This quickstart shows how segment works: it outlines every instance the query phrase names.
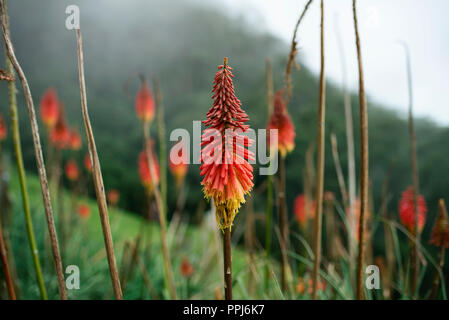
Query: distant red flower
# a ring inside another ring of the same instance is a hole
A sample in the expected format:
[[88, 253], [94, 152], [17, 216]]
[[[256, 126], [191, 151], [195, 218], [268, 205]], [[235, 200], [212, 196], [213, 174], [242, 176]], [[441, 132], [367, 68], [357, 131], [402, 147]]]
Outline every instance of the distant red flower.
[[169, 168], [175, 179], [178, 188], [182, 183], [187, 173], [189, 160], [183, 149], [182, 140], [173, 146], [169, 158]]
[[[297, 293], [299, 294], [303, 294], [307, 292], [308, 294], [312, 294], [313, 288], [313, 280], [310, 278], [305, 279], [303, 278], [299, 278], [296, 288]], [[320, 291], [324, 291], [326, 287], [326, 282], [324, 281], [318, 281], [317, 286], [317, 290]]]
[[84, 204], [79, 204], [77, 210], [79, 216], [83, 219], [88, 219], [90, 215], [90, 207], [86, 204], [82, 203]]
[[152, 93], [150, 89], [145, 81], [143, 81], [137, 94], [135, 102], [136, 112], [139, 119], [144, 122], [150, 122], [153, 120], [155, 112], [155, 104]]
[[92, 165], [90, 157], [91, 156], [87, 153], [84, 158], [84, 165], [87, 171], [90, 172], [92, 171]]
[[[399, 204], [399, 214], [401, 222], [406, 228], [408, 231], [413, 232], [415, 223], [415, 209], [413, 197], [413, 188], [409, 187], [407, 190], [402, 193], [402, 197]], [[425, 200], [422, 195], [418, 195], [417, 201], [418, 203], [418, 232], [421, 232], [424, 226], [426, 218], [427, 208]]]
[[304, 194], [300, 194], [295, 198], [294, 205], [294, 212], [296, 219], [301, 227], [305, 227], [309, 219], [313, 219], [315, 215], [315, 211], [316, 207], [315, 201], [308, 201], [306, 196]]
[[216, 208], [216, 216], [219, 229], [231, 228], [234, 219], [241, 204], [245, 202], [245, 194], [249, 193], [253, 186], [253, 169], [247, 160], [253, 160], [255, 155], [246, 148], [254, 142], [241, 134], [248, 130], [249, 126], [245, 124], [248, 120], [248, 116], [241, 108], [241, 103], [235, 95], [232, 79], [232, 69], [227, 63], [227, 58], [225, 58], [224, 65], [220, 65], [214, 79], [213, 94], [213, 105], [207, 113], [207, 120], [202, 121], [206, 127], [202, 136], [202, 145], [200, 174], [204, 177], [202, 183], [204, 193], [207, 199], [213, 198]]
[[7, 129], [6, 124], [4, 120], [3, 115], [0, 114], [0, 141], [2, 141], [6, 138], [7, 134]]
[[158, 162], [153, 149], [153, 144], [151, 140], [152, 156], [151, 163], [153, 170], [150, 170], [147, 155], [145, 149], [140, 153], [138, 161], [140, 178], [142, 183], [149, 191], [153, 191], [153, 181], [151, 173], [153, 171], [155, 175], [154, 179], [157, 186], [160, 180], [160, 171]]
[[440, 199], [439, 203], [438, 214], [431, 235], [430, 243], [436, 246], [442, 247], [449, 248], [449, 221], [447, 212], [445, 204], [443, 199]]
[[183, 257], [181, 263], [180, 268], [180, 272], [182, 276], [186, 278], [190, 278], [193, 274], [194, 272], [194, 268], [193, 266], [187, 258]]
[[117, 205], [118, 201], [119, 201], [120, 195], [119, 191], [115, 189], [112, 189], [107, 192], [107, 197], [109, 204], [113, 206]]
[[58, 119], [60, 111], [59, 108], [59, 103], [56, 91], [52, 88], [49, 88], [43, 95], [41, 99], [40, 106], [40, 115], [43, 123], [48, 129], [52, 129], [55, 125]]
[[82, 144], [82, 140], [80, 135], [76, 129], [75, 129], [70, 132], [70, 148], [73, 150], [78, 150], [81, 148]]
[[77, 180], [79, 176], [79, 172], [78, 167], [76, 161], [72, 159], [72, 160], [67, 161], [65, 168], [65, 173], [67, 178], [71, 181], [75, 181]]
[[285, 103], [283, 97], [283, 90], [279, 90], [275, 95], [274, 102], [274, 110], [271, 116], [267, 125], [267, 133], [268, 143], [272, 149], [274, 146], [270, 145], [270, 129], [278, 129], [278, 149], [281, 155], [281, 156], [285, 157], [287, 153], [291, 152], [295, 146], [295, 129], [293, 124], [287, 111]]
[[57, 148], [60, 149], [64, 149], [69, 147], [70, 145], [71, 134], [69, 129], [66, 124], [63, 113], [61, 112], [60, 111], [58, 119], [55, 125], [52, 129], [50, 133], [50, 140], [53, 145]]

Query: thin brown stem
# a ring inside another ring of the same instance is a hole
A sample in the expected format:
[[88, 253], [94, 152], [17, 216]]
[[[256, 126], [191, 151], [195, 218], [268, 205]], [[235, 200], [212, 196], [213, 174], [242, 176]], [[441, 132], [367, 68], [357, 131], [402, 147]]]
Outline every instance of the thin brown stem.
[[273, 111], [274, 92], [273, 85], [273, 74], [272, 69], [271, 62], [269, 58], [267, 58], [266, 61], [266, 81], [267, 101], [267, 110], [268, 114], [267, 117], [269, 118], [271, 115]]
[[229, 227], [224, 229], [223, 240], [223, 246], [224, 268], [224, 282], [225, 300], [232, 300], [232, 266], [231, 243], [231, 231]]
[[84, 63], [81, 32], [78, 28], [76, 31], [77, 43], [78, 68], [82, 113], [86, 136], [92, 167], [92, 174], [98, 205], [105, 244], [108, 262], [115, 298], [121, 300], [123, 297], [115, 257], [107, 206], [106, 198], [100, 164], [88, 112], [84, 71]]
[[56, 268], [60, 298], [64, 300], [67, 299], [63, 270], [55, 224], [53, 214], [49, 189], [45, 165], [42, 153], [42, 149], [40, 140], [34, 105], [29, 85], [24, 73], [15, 55], [9, 32], [8, 25], [5, 1], [2, 0], [0, 4], [1, 10], [1, 15], [2, 33], [8, 58], [15, 70], [21, 82], [23, 89], [29, 115], [33, 141], [35, 156], [40, 182], [44, 206], [50, 239], [55, 267]]
[[164, 271], [165, 276], [164, 279], [173, 299], [176, 300], [177, 299], [176, 290], [172, 268], [168, 245], [167, 237], [166, 233], [167, 228], [165, 207], [163, 204], [160, 192], [155, 179], [156, 175], [155, 169], [151, 162], [153, 158], [152, 152], [152, 148], [150, 142], [149, 123], [144, 123], [142, 127], [143, 131], [145, 146], [145, 150], [146, 154], [152, 182], [153, 188], [152, 192], [156, 201], [156, 205], [158, 210], [158, 214], [160, 227], [160, 237], [162, 249], [164, 265], [165, 273]]
[[317, 295], [317, 287], [321, 255], [322, 216], [323, 204], [324, 176], [324, 165], [325, 143], [325, 103], [326, 91], [325, 74], [324, 51], [324, 7], [323, 0], [321, 0], [321, 25], [320, 32], [321, 54], [321, 59], [319, 89], [318, 129], [317, 140], [317, 172], [316, 195], [316, 208], [314, 232], [314, 250], [315, 254], [312, 278], [312, 299], [316, 299]]
[[279, 162], [279, 182], [278, 205], [278, 211], [279, 227], [280, 235], [281, 259], [281, 288], [284, 293], [287, 289], [287, 284], [288, 262], [288, 254], [287, 256], [289, 238], [288, 225], [288, 219], [286, 205], [286, 194], [285, 167], [285, 158], [280, 155]]
[[2, 224], [0, 220], [0, 255], [2, 264], [3, 272], [5, 279], [6, 284], [8, 293], [10, 300], [16, 300], [15, 290], [14, 289], [14, 285], [11, 274], [8, 261], [7, 253], [4, 241], [3, 235]]
[[299, 67], [295, 61], [295, 58], [298, 50], [297, 47], [296, 37], [299, 26], [305, 15], [309, 7], [313, 0], [309, 0], [306, 4], [295, 26], [293, 35], [291, 43], [291, 47], [286, 67], [285, 76], [285, 84], [287, 91], [286, 97], [285, 101], [287, 106], [292, 93], [291, 76], [291, 71], [294, 64], [297, 69], [299, 69]]
[[363, 267], [365, 259], [365, 235], [366, 223], [365, 223], [368, 207], [369, 168], [368, 155], [368, 124], [367, 107], [364, 86], [364, 79], [362, 62], [360, 41], [358, 29], [358, 25], [356, 7], [356, 0], [353, 0], [353, 11], [354, 25], [358, 63], [359, 77], [359, 94], [360, 114], [361, 148], [361, 172], [360, 176], [361, 182], [360, 184], [361, 188], [361, 203], [359, 227], [359, 244], [358, 249], [357, 272], [356, 298], [359, 300], [364, 298], [363, 279]]

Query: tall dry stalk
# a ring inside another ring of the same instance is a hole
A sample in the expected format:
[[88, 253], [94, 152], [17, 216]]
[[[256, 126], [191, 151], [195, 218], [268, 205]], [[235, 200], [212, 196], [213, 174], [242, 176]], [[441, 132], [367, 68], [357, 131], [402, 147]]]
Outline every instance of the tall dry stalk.
[[[33, 100], [28, 82], [22, 69], [16, 57], [10, 37], [9, 28], [9, 21], [5, 1], [1, 0], [0, 5], [0, 12], [2, 28], [2, 32], [9, 64], [8, 69], [14, 68], [22, 84], [29, 115], [33, 141], [35, 155], [39, 176], [44, 206], [52, 250], [57, 276], [60, 298], [64, 300], [67, 299], [63, 270], [54, 220], [46, 171], [44, 162]], [[25, 205], [28, 205], [28, 198], [25, 179], [25, 176], [21, 154], [20, 140], [17, 116], [17, 107], [15, 101], [15, 85], [10, 85], [10, 103], [11, 113], [13, 124], [15, 121], [15, 143], [14, 143], [18, 167], [25, 212], [29, 218], [29, 222], [31, 222], [31, 216], [28, 209], [28, 215]], [[37, 255], [37, 249], [33, 248], [33, 258], [40, 283], [41, 295], [44, 299], [47, 296], [44, 288], [42, 276], [40, 271], [40, 264]], [[34, 238], [32, 226], [28, 223], [28, 234], [33, 236], [30, 238], [30, 243], [35, 242], [32, 238]]]
[[2, 266], [4, 276], [6, 284], [8, 295], [10, 300], [16, 300], [15, 290], [14, 289], [14, 285], [11, 274], [8, 261], [8, 257], [4, 241], [2, 225], [1, 218], [0, 221], [0, 255]]
[[295, 59], [298, 51], [296, 38], [298, 29], [300, 24], [304, 17], [309, 7], [313, 0], [309, 0], [306, 4], [295, 26], [293, 35], [291, 43], [291, 46], [285, 72], [285, 85], [287, 90], [286, 99], [285, 101], [287, 106], [292, 93], [291, 76], [291, 70], [294, 65], [299, 71], [299, 66], [296, 62]]
[[324, 165], [325, 143], [325, 100], [326, 94], [324, 48], [324, 5], [323, 0], [321, 0], [321, 22], [320, 33], [321, 55], [320, 69], [319, 92], [318, 126], [317, 143], [317, 171], [316, 194], [316, 208], [314, 232], [314, 254], [315, 252], [312, 279], [312, 299], [316, 299], [317, 293], [317, 287], [321, 255], [322, 216], [323, 204], [324, 176]]
[[355, 251], [355, 242], [353, 236], [355, 234], [356, 222], [355, 204], [356, 198], [356, 170], [355, 161], [354, 138], [353, 120], [351, 102], [351, 97], [348, 90], [347, 77], [346, 62], [343, 44], [340, 34], [339, 25], [336, 18], [335, 29], [337, 42], [339, 49], [341, 65], [342, 81], [342, 87], [344, 103], [347, 147], [348, 187], [348, 222], [349, 226], [348, 239], [349, 263], [351, 274], [354, 269]]
[[409, 107], [408, 112], [408, 121], [410, 141], [410, 148], [411, 170], [413, 189], [414, 217], [414, 229], [412, 233], [414, 240], [410, 241], [411, 249], [411, 253], [410, 257], [411, 261], [410, 267], [411, 279], [411, 295], [412, 297], [416, 295], [419, 273], [419, 252], [420, 234], [418, 230], [418, 196], [420, 191], [419, 186], [419, 174], [417, 156], [416, 140], [413, 117], [413, 92], [410, 56], [407, 44], [403, 42], [400, 42], [405, 51], [406, 59], [406, 63]]
[[[266, 261], [265, 284], [265, 288], [267, 288], [270, 277], [270, 265], [271, 249], [273, 221], [272, 213], [273, 205], [273, 175], [268, 173], [267, 178], [267, 196], [266, 209], [265, 232], [265, 245]], [[273, 86], [273, 77], [271, 63], [268, 57], [266, 63], [266, 82], [267, 104], [267, 119], [269, 119], [273, 111], [273, 103], [274, 99]], [[270, 150], [267, 151], [270, 153]]]
[[281, 253], [281, 288], [284, 293], [287, 289], [287, 277], [289, 269], [288, 256], [287, 252], [289, 247], [289, 236], [288, 219], [286, 201], [286, 189], [285, 166], [285, 157], [281, 155], [279, 158], [279, 179], [278, 206], [279, 232], [279, 237]]
[[156, 201], [156, 205], [158, 210], [158, 214], [160, 227], [160, 238], [162, 249], [164, 268], [164, 280], [167, 288], [170, 292], [172, 299], [176, 300], [177, 298], [176, 290], [173, 272], [171, 262], [167, 238], [167, 227], [165, 205], [164, 207], [161, 195], [155, 179], [156, 175], [155, 168], [151, 162], [153, 158], [151, 145], [150, 140], [150, 126], [149, 122], [144, 122], [142, 126], [144, 138], [145, 147], [145, 151], [153, 187], [153, 194]]
[[123, 297], [117, 268], [109, 219], [106, 199], [101, 169], [93, 133], [88, 113], [86, 92], [84, 70], [84, 63], [82, 43], [82, 39], [80, 29], [76, 29], [77, 45], [78, 68], [82, 113], [92, 168], [92, 174], [97, 200], [105, 244], [108, 262], [115, 298], [121, 300]]
[[156, 76], [152, 76], [153, 85], [155, 93], [155, 101], [157, 112], [157, 127], [159, 147], [159, 154], [160, 176], [160, 190], [162, 203], [164, 207], [164, 212], [167, 212], [167, 149], [165, 135], [165, 125], [164, 116], [163, 99], [162, 92], [160, 89], [159, 82]]
[[369, 166], [368, 157], [368, 123], [367, 106], [364, 85], [364, 79], [361, 52], [361, 47], [358, 29], [358, 25], [356, 7], [356, 0], [353, 0], [353, 10], [354, 26], [356, 41], [356, 46], [358, 62], [359, 78], [359, 93], [360, 115], [361, 152], [361, 168], [360, 181], [361, 206], [360, 210], [359, 233], [358, 258], [357, 260], [356, 297], [359, 300], [364, 298], [363, 276], [364, 272], [363, 267], [365, 259], [365, 234], [366, 224], [365, 222], [368, 209]]

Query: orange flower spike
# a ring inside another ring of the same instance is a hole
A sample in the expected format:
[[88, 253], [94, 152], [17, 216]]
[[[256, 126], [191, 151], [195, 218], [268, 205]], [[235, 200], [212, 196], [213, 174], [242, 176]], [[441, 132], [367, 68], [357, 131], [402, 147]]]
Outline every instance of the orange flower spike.
[[90, 216], [90, 207], [86, 204], [83, 203], [83, 204], [78, 205], [77, 211], [80, 218], [84, 219], [88, 219]]
[[313, 218], [315, 210], [315, 202], [313, 201], [308, 201], [305, 195], [301, 194], [296, 197], [294, 203], [294, 212], [296, 219], [301, 227], [305, 228], [308, 220]]
[[70, 131], [67, 126], [66, 123], [63, 113], [64, 112], [59, 112], [58, 120], [57, 121], [50, 134], [50, 140], [53, 145], [57, 148], [60, 149], [64, 149], [68, 147], [69, 147], [70, 143], [71, 135]]
[[82, 140], [79, 132], [75, 129], [70, 132], [70, 148], [73, 150], [77, 150], [81, 149], [82, 145]]
[[84, 158], [84, 165], [87, 171], [90, 172], [92, 171], [92, 165], [90, 157], [88, 153], [87, 153]]
[[[399, 204], [399, 212], [401, 223], [405, 226], [407, 230], [411, 232], [414, 230], [415, 216], [415, 209], [413, 197], [413, 188], [409, 187], [407, 190], [402, 193], [402, 197]], [[425, 200], [422, 195], [418, 195], [418, 231], [421, 232], [424, 226], [426, 218], [427, 208]]]
[[153, 95], [146, 81], [142, 81], [140, 88], [136, 96], [135, 105], [138, 118], [143, 122], [150, 122], [153, 120], [155, 112], [155, 104], [154, 100]]
[[113, 206], [117, 205], [118, 202], [120, 198], [120, 193], [119, 191], [115, 189], [112, 189], [107, 192], [107, 197], [109, 204]]
[[449, 248], [449, 220], [444, 200], [440, 198], [439, 204], [438, 213], [431, 235], [430, 243], [436, 246], [441, 247]]
[[[151, 192], [153, 189], [153, 181], [150, 168], [148, 164], [147, 156], [145, 150], [140, 153], [138, 161], [139, 169], [139, 173], [142, 184]], [[158, 184], [160, 180], [160, 174], [159, 165], [157, 160], [155, 156], [153, 145], [153, 141], [151, 141], [152, 154], [152, 158], [151, 163], [153, 167], [153, 171], [155, 172], [155, 183]]]
[[[283, 96], [283, 89], [276, 92], [274, 100], [274, 110], [268, 122], [267, 127], [267, 132], [268, 142], [270, 145], [270, 129], [278, 129], [278, 149], [282, 157], [285, 157], [287, 153], [293, 151], [295, 144], [295, 129], [293, 124], [287, 111]], [[270, 148], [274, 148], [274, 146], [270, 146]]]
[[187, 173], [188, 169], [188, 163], [189, 159], [188, 159], [186, 154], [184, 154], [182, 147], [182, 140], [173, 146], [169, 158], [169, 168], [175, 179], [177, 187], [181, 186]]
[[188, 278], [189, 278], [193, 275], [194, 271], [194, 267], [186, 257], [183, 257], [181, 262], [180, 269], [180, 273], [183, 277]]
[[74, 159], [70, 160], [66, 163], [65, 170], [66, 177], [71, 181], [75, 181], [77, 180], [79, 176], [79, 172], [78, 167]]
[[55, 125], [59, 117], [60, 112], [58, 98], [55, 89], [49, 88], [43, 95], [41, 99], [40, 106], [40, 113], [41, 119], [44, 124], [48, 129], [52, 129]]
[[230, 228], [241, 204], [245, 202], [244, 196], [250, 192], [253, 186], [253, 169], [248, 160], [254, 160], [254, 154], [247, 149], [254, 141], [240, 134], [248, 130], [249, 126], [245, 124], [248, 120], [248, 116], [241, 108], [241, 103], [235, 95], [232, 79], [233, 78], [232, 69], [227, 63], [227, 58], [224, 58], [224, 64], [219, 66], [214, 79], [213, 94], [213, 105], [207, 113], [207, 120], [202, 121], [206, 127], [202, 136], [202, 142], [200, 175], [204, 177], [202, 181], [203, 189], [206, 198], [215, 200], [217, 222], [220, 229]]
[[4, 120], [3, 115], [0, 114], [0, 141], [2, 141], [6, 138], [7, 134], [7, 129], [6, 124]]

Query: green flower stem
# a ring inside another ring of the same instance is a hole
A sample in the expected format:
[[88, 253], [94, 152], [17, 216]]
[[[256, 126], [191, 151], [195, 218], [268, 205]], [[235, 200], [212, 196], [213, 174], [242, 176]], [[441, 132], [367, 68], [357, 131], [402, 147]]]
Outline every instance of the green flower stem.
[[[36, 243], [29, 203], [29, 198], [27, 189], [26, 178], [23, 161], [22, 152], [20, 141], [20, 133], [18, 119], [16, 95], [15, 96], [16, 90], [15, 84], [12, 80], [8, 85], [9, 89], [9, 97], [11, 121], [12, 132], [14, 149], [19, 177], [20, 186], [22, 197], [24, 211], [25, 215], [26, 227], [35, 270], [37, 280], [42, 300], [47, 300], [47, 295], [45, 287], [40, 263]], [[13, 74], [14, 70], [10, 61], [7, 57], [7, 69], [9, 74]]]

